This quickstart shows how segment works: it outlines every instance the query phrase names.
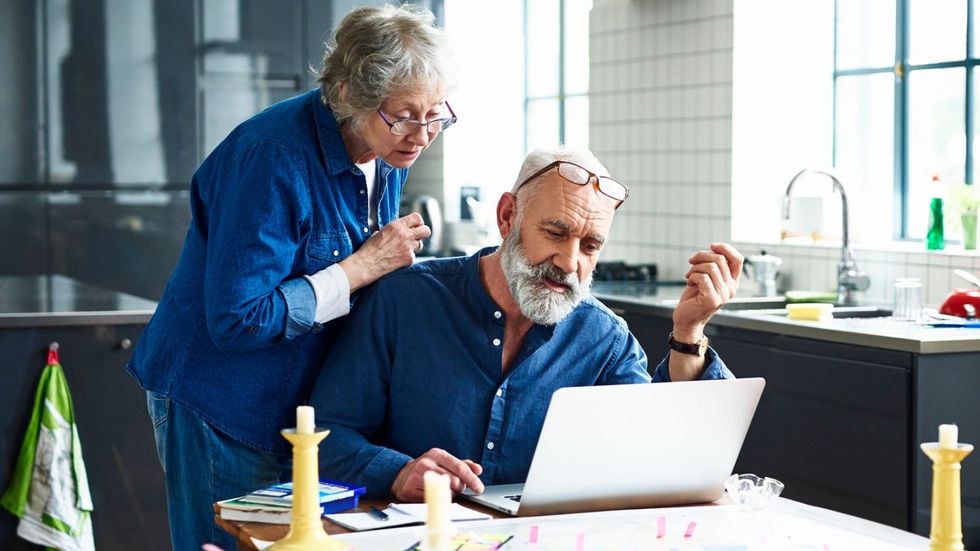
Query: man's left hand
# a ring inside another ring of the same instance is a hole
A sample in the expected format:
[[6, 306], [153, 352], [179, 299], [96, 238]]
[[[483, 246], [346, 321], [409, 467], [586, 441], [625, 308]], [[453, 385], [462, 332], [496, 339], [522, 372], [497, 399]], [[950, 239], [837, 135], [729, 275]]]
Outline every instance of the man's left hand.
[[735, 296], [743, 265], [743, 256], [731, 245], [724, 243], [712, 243], [709, 251], [698, 251], [689, 260], [691, 266], [686, 275], [687, 285], [673, 313], [674, 337], [678, 341], [691, 343], [696, 342], [702, 337], [704, 328], [714, 313]]

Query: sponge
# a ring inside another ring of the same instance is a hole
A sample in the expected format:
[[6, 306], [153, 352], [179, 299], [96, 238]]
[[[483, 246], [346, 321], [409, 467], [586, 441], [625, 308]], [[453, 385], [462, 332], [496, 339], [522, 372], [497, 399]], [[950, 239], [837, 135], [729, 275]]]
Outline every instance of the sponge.
[[788, 319], [796, 320], [819, 321], [826, 321], [832, 319], [834, 306], [833, 304], [823, 303], [793, 303], [786, 306], [788, 315]]

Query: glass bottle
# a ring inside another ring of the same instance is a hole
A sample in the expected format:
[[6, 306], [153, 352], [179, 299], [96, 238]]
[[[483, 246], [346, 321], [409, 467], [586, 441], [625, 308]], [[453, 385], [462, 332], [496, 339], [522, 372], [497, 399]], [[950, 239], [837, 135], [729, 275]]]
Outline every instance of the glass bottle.
[[943, 205], [941, 178], [937, 175], [932, 176], [932, 197], [930, 201], [929, 214], [929, 222], [926, 240], [927, 250], [943, 250], [945, 245], [944, 232]]

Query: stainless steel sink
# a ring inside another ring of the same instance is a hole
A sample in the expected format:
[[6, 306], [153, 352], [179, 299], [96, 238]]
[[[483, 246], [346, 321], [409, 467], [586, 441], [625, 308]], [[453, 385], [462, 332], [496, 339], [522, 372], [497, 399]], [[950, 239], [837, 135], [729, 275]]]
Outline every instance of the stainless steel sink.
[[721, 308], [724, 310], [731, 311], [756, 310], [785, 309], [787, 302], [785, 296], [776, 296], [774, 297], [735, 297]]
[[853, 307], [836, 307], [833, 312], [834, 319], [857, 318], [871, 318], [892, 317], [892, 310], [873, 306], [855, 306]]
[[[737, 297], [723, 307], [722, 311], [736, 312], [754, 315], [764, 315], [787, 316], [787, 300], [782, 296], [775, 297]], [[835, 306], [832, 317], [836, 319], [861, 318], [876, 318], [891, 317], [892, 310], [876, 306]]]

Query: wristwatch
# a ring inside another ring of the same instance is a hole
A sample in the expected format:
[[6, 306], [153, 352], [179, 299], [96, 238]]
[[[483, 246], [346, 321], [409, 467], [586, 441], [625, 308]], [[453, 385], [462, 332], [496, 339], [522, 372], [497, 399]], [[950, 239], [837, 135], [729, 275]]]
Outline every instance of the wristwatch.
[[703, 356], [707, 350], [709, 341], [707, 337], [703, 335], [700, 340], [695, 343], [686, 343], [675, 340], [672, 332], [670, 332], [668, 340], [668, 344], [671, 349], [682, 353]]

